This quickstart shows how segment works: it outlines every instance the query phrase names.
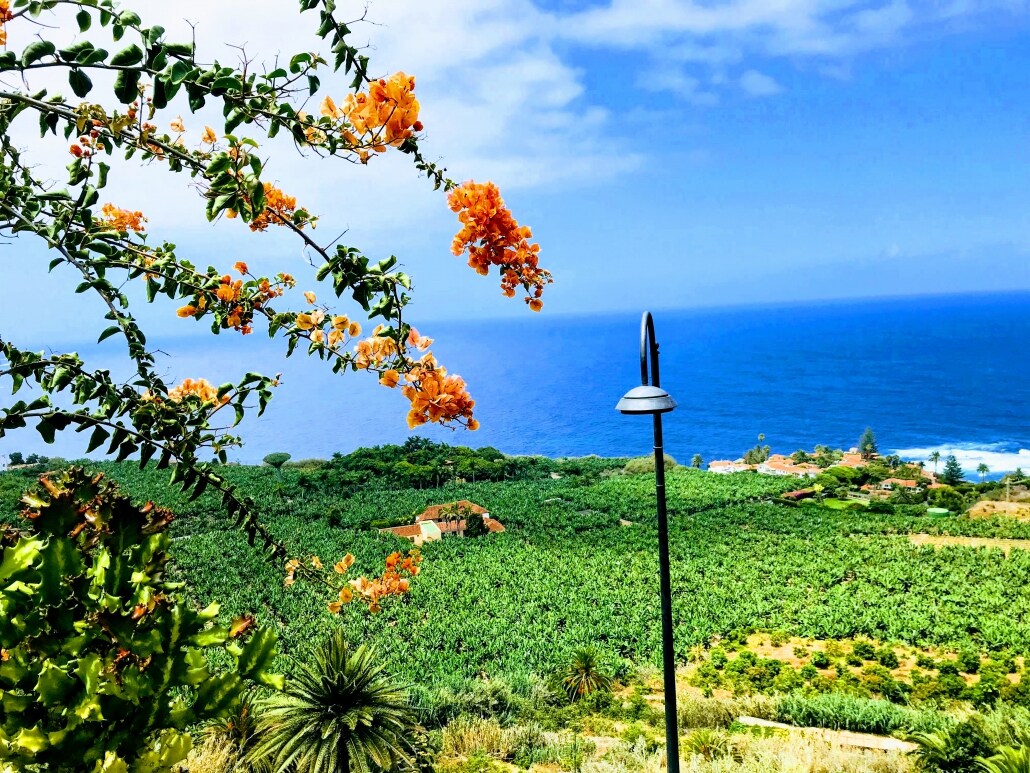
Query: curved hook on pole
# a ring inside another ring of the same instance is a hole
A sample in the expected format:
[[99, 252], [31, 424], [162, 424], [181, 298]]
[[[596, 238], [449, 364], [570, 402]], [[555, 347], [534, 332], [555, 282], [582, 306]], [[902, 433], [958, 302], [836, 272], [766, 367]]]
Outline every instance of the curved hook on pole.
[[644, 311], [641, 326], [641, 337], [640, 352], [642, 384], [646, 386], [649, 382], [648, 375], [648, 360], [650, 355], [652, 385], [660, 388], [659, 355], [659, 348], [656, 339], [653, 319], [650, 311]]

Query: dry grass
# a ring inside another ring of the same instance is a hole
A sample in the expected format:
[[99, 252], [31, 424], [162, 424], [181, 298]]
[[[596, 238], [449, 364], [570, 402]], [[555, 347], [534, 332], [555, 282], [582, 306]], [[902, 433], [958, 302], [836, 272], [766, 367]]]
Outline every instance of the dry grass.
[[[708, 761], [701, 754], [684, 758], [680, 768], [684, 773], [841, 773], [907, 773], [913, 770], [911, 758], [901, 754], [843, 749], [819, 740], [778, 734], [770, 736], [734, 736], [731, 741], [734, 752]], [[632, 748], [623, 748], [610, 752], [604, 759], [589, 761], [582, 768], [583, 773], [660, 773], [665, 770], [664, 753], [647, 754], [640, 746]]]
[[922, 546], [927, 545], [935, 547], [954, 546], [959, 546], [977, 548], [996, 548], [1002, 550], [1007, 556], [1012, 549], [1030, 550], [1030, 539], [1009, 539], [919, 534], [909, 534], [909, 540], [912, 544]]
[[194, 746], [185, 762], [178, 767], [177, 773], [236, 773], [238, 760], [235, 751], [227, 740], [219, 738], [210, 738]]
[[1024, 520], [1030, 519], [1030, 501], [1007, 501], [985, 500], [976, 503], [968, 512], [969, 517], [981, 517], [1004, 516]]

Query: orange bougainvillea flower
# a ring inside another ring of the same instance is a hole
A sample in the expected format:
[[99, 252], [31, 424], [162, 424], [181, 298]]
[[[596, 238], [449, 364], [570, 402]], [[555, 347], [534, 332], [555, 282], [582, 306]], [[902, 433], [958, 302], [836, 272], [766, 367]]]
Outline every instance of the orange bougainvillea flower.
[[234, 264], [234, 269], [240, 273], [244, 275], [248, 273], [248, 267], [245, 262], [239, 261]]
[[303, 295], [307, 303], [314, 305], [316, 302], [316, 294], [311, 291], [305, 291]]
[[451, 191], [448, 196], [448, 203], [452, 211], [458, 214], [462, 227], [453, 239], [452, 252], [457, 256], [467, 251], [469, 257], [468, 264], [481, 275], [487, 275], [492, 265], [499, 267], [501, 274], [501, 290], [508, 297], [513, 297], [520, 284], [527, 292], [526, 301], [533, 311], [539, 311], [543, 304], [541, 297], [544, 287], [553, 281], [551, 273], [539, 267], [538, 261], [539, 245], [530, 242], [532, 231], [528, 227], [520, 226], [505, 205], [497, 187], [491, 182], [479, 184], [469, 180]]
[[428, 422], [441, 423], [456, 422], [463, 423], [470, 429], [474, 430], [479, 426], [471, 414], [475, 403], [468, 393], [463, 379], [457, 375], [448, 375], [446, 370], [438, 365], [431, 354], [427, 354], [405, 377], [408, 382], [402, 391], [411, 404], [407, 417], [408, 426], [412, 429]]
[[[369, 135], [368, 140], [375, 152], [384, 152], [387, 146], [399, 147], [404, 141], [423, 128], [419, 118], [420, 105], [414, 95], [415, 78], [399, 71], [389, 78], [371, 82], [368, 91], [348, 95], [342, 110], [328, 97], [322, 102], [321, 109], [322, 114], [334, 119], [345, 118], [359, 135]], [[349, 142], [353, 138], [344, 135]]]
[[302, 330], [311, 330], [320, 326], [323, 321], [325, 316], [323, 312], [318, 309], [310, 313], [301, 313], [296, 316], [296, 326]]
[[341, 574], [345, 574], [349, 568], [353, 565], [355, 559], [353, 555], [348, 553], [345, 557], [335, 564], [333, 568], [336, 573]]
[[285, 221], [291, 221], [297, 206], [297, 198], [284, 194], [281, 190], [269, 183], [264, 183], [265, 203], [265, 208], [255, 216], [249, 226], [252, 231], [265, 231], [270, 224], [283, 225]]
[[392, 388], [396, 387], [399, 381], [399, 372], [393, 369], [389, 369], [382, 374], [379, 381], [382, 385]]
[[181, 116], [178, 116], [170, 122], [170, 128], [175, 132], [180, 133], [184, 133], [186, 129], [182, 120]]
[[212, 145], [217, 142], [217, 136], [213, 129], [206, 125], [201, 138], [202, 143], [208, 144]]
[[0, 0], [0, 46], [5, 46], [7, 42], [7, 33], [4, 25], [13, 18], [9, 5], [9, 0]]
[[180, 402], [191, 396], [198, 397], [203, 403], [215, 403], [224, 404], [230, 400], [228, 393], [219, 399], [217, 388], [205, 379], [191, 379], [187, 378], [168, 392], [168, 399], [174, 402]]
[[177, 316], [184, 318], [192, 317], [197, 314], [198, 308], [192, 305], [186, 305], [177, 309]]
[[133, 231], [138, 233], [145, 230], [144, 224], [148, 220], [140, 211], [131, 211], [119, 208], [110, 203], [105, 203], [102, 208], [103, 217], [98, 219], [97, 224], [102, 227], [124, 232]]
[[413, 327], [410, 328], [407, 340], [408, 345], [424, 351], [432, 345], [433, 339], [421, 336], [418, 331], [418, 330]]

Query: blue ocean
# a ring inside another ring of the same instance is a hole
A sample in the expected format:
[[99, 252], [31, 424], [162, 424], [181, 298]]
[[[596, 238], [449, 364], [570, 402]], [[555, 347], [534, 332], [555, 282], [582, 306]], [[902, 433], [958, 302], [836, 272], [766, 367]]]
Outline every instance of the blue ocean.
[[[866, 425], [874, 428], [881, 450], [920, 460], [935, 449], [956, 454], [967, 470], [985, 461], [995, 475], [1019, 466], [1030, 472], [1030, 292], [714, 309], [653, 311], [661, 350], [662, 382], [680, 406], [665, 418], [666, 451], [685, 464], [697, 453], [707, 460], [738, 457], [762, 435], [774, 451], [787, 453], [819, 444], [853, 446]], [[469, 320], [422, 325], [421, 332], [436, 339], [437, 359], [468, 381], [482, 426], [476, 433], [421, 427], [417, 433], [448, 443], [495, 447], [509, 454], [634, 456], [650, 453], [652, 428], [647, 417], [622, 416], [613, 409], [620, 396], [639, 382], [639, 313], [551, 316], [544, 313], [514, 320]], [[259, 336], [224, 336], [162, 341], [161, 367], [171, 380], [202, 376], [216, 383], [238, 377], [248, 370], [283, 374], [282, 383], [263, 418], [248, 418], [238, 430], [247, 443], [229, 456], [250, 463], [273, 451], [288, 451], [294, 458], [325, 457], [369, 445], [403, 441], [410, 434], [405, 424], [406, 400], [362, 374], [333, 375], [325, 364], [300, 354], [284, 360], [281, 344]], [[73, 457], [81, 455], [86, 439], [67, 434], [48, 447], [29, 429], [0, 440], [0, 455], [15, 450]], [[113, 339], [102, 346], [49, 344], [55, 349], [72, 348], [101, 366], [126, 370]]]

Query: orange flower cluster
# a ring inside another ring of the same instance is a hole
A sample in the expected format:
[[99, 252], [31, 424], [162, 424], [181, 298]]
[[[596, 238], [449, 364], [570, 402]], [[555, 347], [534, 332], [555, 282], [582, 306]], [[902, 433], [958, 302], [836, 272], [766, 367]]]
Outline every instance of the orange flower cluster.
[[[337, 599], [328, 603], [328, 610], [337, 615], [344, 605], [356, 599], [366, 602], [371, 613], [381, 611], [380, 599], [393, 595], [403, 595], [410, 590], [410, 582], [408, 578], [417, 576], [420, 571], [421, 555], [417, 549], [412, 549], [406, 555], [396, 551], [387, 557], [385, 571], [381, 577], [370, 579], [362, 577], [350, 581], [338, 588]], [[286, 573], [284, 584], [287, 588], [296, 582], [297, 574], [303, 568], [310, 573], [314, 570], [320, 572], [325, 568], [318, 556], [311, 556], [308, 560], [312, 568], [308, 571], [300, 559], [290, 559], [285, 564]], [[345, 575], [355, 561], [353, 554], [348, 554], [333, 566], [333, 573], [341, 575]], [[326, 584], [335, 585], [331, 580], [325, 579]]]
[[[359, 135], [369, 135], [373, 150], [380, 153], [385, 152], [387, 146], [399, 147], [404, 141], [423, 129], [419, 116], [420, 105], [414, 95], [415, 78], [399, 71], [388, 79], [380, 79], [371, 83], [367, 92], [348, 95], [343, 108], [338, 107], [331, 98], [326, 97], [321, 104], [321, 114], [336, 120], [345, 118]], [[349, 132], [344, 132], [343, 137], [354, 145], [360, 144], [358, 138]], [[367, 153], [360, 153], [363, 162], [368, 159]]]
[[5, 46], [7, 41], [7, 33], [4, 25], [13, 18], [9, 5], [9, 0], [0, 0], [0, 46]]
[[[228, 275], [222, 276], [215, 291], [197, 295], [193, 303], [180, 307], [177, 311], [177, 315], [182, 318], [194, 317], [206, 310], [210, 304], [215, 304], [224, 314], [224, 326], [239, 331], [244, 335], [252, 333], [251, 322], [255, 311], [260, 309], [270, 300], [281, 296], [286, 288], [295, 286], [295, 281], [291, 275], [280, 272], [274, 283], [267, 278], [249, 282], [245, 286], [243, 280], [234, 280]], [[243, 274], [248, 272], [247, 264], [238, 261], [233, 268]], [[246, 293], [249, 288], [252, 292]]]
[[444, 423], [454, 421], [465, 424], [469, 430], [477, 430], [480, 423], [471, 415], [475, 402], [468, 393], [463, 379], [457, 375], [448, 375], [445, 368], [438, 366], [432, 354], [427, 353], [412, 370], [405, 374], [405, 380], [410, 382], [402, 388], [402, 392], [412, 405], [406, 417], [408, 425], [411, 429], [428, 422]]
[[356, 354], [354, 362], [356, 367], [360, 369], [371, 369], [381, 364], [390, 358], [396, 356], [399, 352], [396, 341], [388, 337], [377, 335], [382, 327], [377, 327], [372, 337], [361, 341], [355, 347]]
[[196, 380], [188, 378], [168, 392], [168, 398], [174, 402], [180, 402], [191, 396], [195, 396], [205, 403], [215, 403], [224, 404], [230, 400], [228, 394], [219, 399], [217, 388], [205, 379], [201, 378]]
[[469, 255], [468, 264], [481, 275], [488, 275], [492, 264], [501, 268], [501, 288], [506, 297], [514, 297], [517, 287], [521, 285], [527, 291], [526, 302], [533, 311], [539, 311], [543, 305], [541, 298], [545, 286], [553, 281], [550, 271], [539, 268], [538, 261], [539, 245], [530, 242], [533, 233], [530, 228], [519, 225], [505, 205], [497, 187], [491, 182], [478, 184], [470, 180], [451, 191], [448, 196], [449, 209], [458, 214], [462, 228], [454, 238], [451, 252], [457, 257], [467, 250]]
[[391, 553], [386, 560], [386, 568], [382, 576], [370, 580], [364, 577], [349, 581], [349, 587], [340, 588], [338, 601], [329, 603], [328, 607], [331, 612], [338, 613], [343, 605], [356, 598], [368, 604], [369, 611], [374, 613], [381, 611], [380, 600], [385, 597], [405, 595], [410, 589], [409, 577], [417, 576], [420, 571], [421, 556], [418, 550], [410, 550], [406, 556], [398, 552]]
[[102, 216], [97, 222], [99, 226], [119, 231], [133, 231], [138, 233], [144, 231], [147, 219], [140, 211], [131, 211], [119, 208], [110, 203], [105, 203], [102, 208]]
[[271, 222], [281, 226], [283, 220], [290, 221], [297, 206], [297, 198], [284, 194], [281, 190], [269, 183], [264, 183], [265, 201], [265, 208], [254, 219], [249, 225], [251, 231], [265, 231]]

